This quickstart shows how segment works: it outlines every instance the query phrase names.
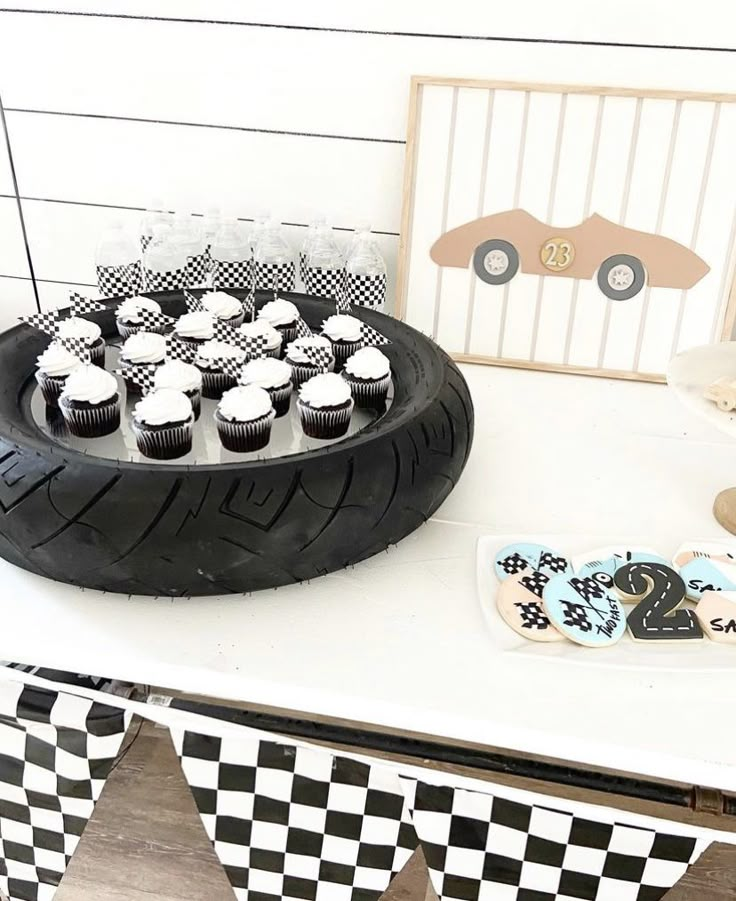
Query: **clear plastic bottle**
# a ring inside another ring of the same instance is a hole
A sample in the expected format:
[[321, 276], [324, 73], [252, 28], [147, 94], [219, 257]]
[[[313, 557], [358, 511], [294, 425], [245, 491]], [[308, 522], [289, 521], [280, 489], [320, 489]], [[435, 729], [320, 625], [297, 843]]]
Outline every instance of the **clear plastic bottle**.
[[141, 221], [140, 232], [140, 236], [141, 252], [145, 251], [153, 236], [155, 227], [163, 224], [168, 226], [173, 223], [173, 215], [163, 209], [163, 201], [159, 198], [155, 198], [152, 202], [152, 207], [146, 211]]
[[210, 273], [210, 259], [207, 250], [202, 218], [180, 213], [174, 217], [174, 224], [169, 237], [171, 242], [177, 246], [186, 256], [186, 288], [192, 288], [205, 287], [209, 285]]
[[306, 286], [306, 276], [305, 269], [306, 261], [312, 246], [315, 240], [320, 227], [327, 225], [326, 217], [322, 215], [317, 215], [311, 221], [308, 227], [300, 249], [299, 260], [299, 273], [302, 283]]
[[371, 233], [371, 223], [366, 220], [361, 220], [356, 226], [352, 234], [351, 234], [346, 254], [346, 261], [355, 249], [359, 241], [363, 236], [368, 235], [373, 241], [374, 239]]
[[268, 224], [272, 219], [270, 211], [264, 210], [260, 210], [255, 217], [249, 235], [249, 241], [253, 257], [255, 255], [259, 241]]
[[249, 289], [252, 283], [252, 255], [249, 241], [243, 232], [241, 224], [233, 219], [225, 219], [213, 240], [210, 251], [213, 267], [213, 286], [217, 289]]
[[254, 258], [255, 262], [256, 287], [263, 290], [284, 291], [293, 291], [295, 286], [295, 267], [293, 250], [283, 235], [281, 225], [272, 218], [264, 227], [257, 242]]
[[344, 258], [335, 238], [332, 229], [326, 225], [322, 225], [317, 228], [305, 261], [305, 286], [308, 293], [317, 296], [337, 298], [342, 296], [343, 288], [344, 264]]
[[221, 208], [217, 206], [211, 206], [206, 211], [203, 223], [203, 236], [206, 247], [209, 250], [217, 234], [223, 226], [224, 221]]
[[345, 272], [345, 285], [346, 297], [349, 302], [361, 306], [368, 306], [383, 312], [385, 304], [386, 290], [386, 264], [370, 231], [360, 233], [356, 240], [355, 245], [346, 261]]
[[122, 222], [116, 220], [102, 234], [95, 251], [95, 261], [99, 291], [104, 296], [114, 296], [135, 294], [140, 291], [142, 275], [141, 268], [141, 250], [135, 239], [125, 232]]
[[186, 281], [187, 256], [184, 249], [176, 238], [174, 231], [165, 225], [160, 224], [155, 227], [153, 236], [143, 256], [143, 272], [146, 291], [167, 290], [177, 290], [187, 286]]

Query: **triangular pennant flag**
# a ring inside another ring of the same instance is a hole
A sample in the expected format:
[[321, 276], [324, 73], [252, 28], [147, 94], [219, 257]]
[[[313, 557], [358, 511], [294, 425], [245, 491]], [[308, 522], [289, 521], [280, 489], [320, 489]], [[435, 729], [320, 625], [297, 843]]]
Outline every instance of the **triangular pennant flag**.
[[224, 374], [229, 376], [237, 381], [239, 381], [244, 363], [242, 359], [235, 357], [228, 356], [224, 357], [208, 357], [207, 362], [210, 366], [221, 370]]
[[255, 301], [254, 290], [252, 287], [249, 293], [243, 302], [243, 306], [246, 320], [253, 321], [255, 317]]
[[75, 356], [79, 358], [82, 363], [87, 364], [91, 364], [91, 354], [90, 349], [84, 339], [73, 337], [56, 337], [55, 339], [58, 343]]
[[307, 324], [302, 317], [299, 317], [296, 322], [297, 334], [298, 337], [310, 337], [313, 333], [309, 326]]
[[318, 367], [323, 372], [327, 372], [330, 364], [334, 361], [334, 357], [331, 347], [319, 345], [308, 345], [299, 343], [299, 352], [307, 356], [311, 363]]
[[174, 323], [176, 319], [157, 311], [140, 308], [137, 313], [145, 330], [152, 328], [156, 329], [168, 327]]
[[70, 303], [72, 316], [83, 316], [88, 313], [104, 311], [108, 308], [98, 301], [87, 298], [76, 292], [70, 293]]
[[55, 337], [58, 333], [60, 314], [60, 310], [57, 309], [46, 312], [41, 312], [25, 317], [19, 317], [20, 321], [49, 335]]
[[166, 358], [173, 360], [178, 360], [188, 363], [192, 363], [196, 355], [196, 346], [184, 341], [177, 339], [175, 335], [171, 334], [166, 337]]
[[207, 312], [206, 307], [200, 298], [198, 298], [186, 289], [183, 290], [187, 311], [190, 312]]
[[391, 341], [375, 329], [369, 326], [365, 323], [362, 323], [361, 330], [363, 341], [365, 346], [377, 346], [391, 344]]
[[338, 314], [350, 314], [352, 307], [346, 292], [344, 282], [343, 282], [336, 296], [336, 308]]
[[113, 373], [133, 382], [140, 388], [143, 395], [147, 394], [154, 388], [155, 376], [158, 367], [150, 364], [139, 364], [124, 368], [114, 369]]

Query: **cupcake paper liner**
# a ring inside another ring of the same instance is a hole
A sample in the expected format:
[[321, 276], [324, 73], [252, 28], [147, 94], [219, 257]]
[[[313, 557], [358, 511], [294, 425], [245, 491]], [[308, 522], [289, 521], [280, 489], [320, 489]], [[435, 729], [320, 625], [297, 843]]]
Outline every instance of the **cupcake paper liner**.
[[313, 376], [334, 370], [334, 357], [326, 368], [310, 364], [303, 364], [291, 363], [287, 358], [286, 362], [291, 366], [292, 372], [292, 381], [294, 388], [298, 388], [305, 382]]
[[220, 371], [202, 369], [202, 389], [201, 394], [204, 398], [219, 400], [224, 392], [229, 389], [236, 386], [237, 382], [235, 378]]
[[329, 440], [344, 436], [348, 429], [354, 405], [352, 398], [349, 406], [337, 408], [316, 408], [299, 401], [298, 406], [302, 427], [306, 436], [322, 440]]
[[161, 460], [175, 459], [189, 453], [192, 447], [193, 417], [188, 421], [165, 428], [152, 429], [137, 423], [134, 418], [131, 424], [140, 453], [149, 458]]
[[35, 376], [45, 401], [48, 406], [57, 406], [59, 397], [62, 391], [66, 381], [66, 376], [58, 377], [49, 376], [38, 370]]
[[253, 452], [265, 448], [270, 440], [272, 424], [276, 414], [272, 411], [265, 416], [249, 422], [240, 422], [232, 421], [216, 416], [216, 423], [221, 443], [226, 450], [238, 453]]
[[270, 349], [265, 349], [264, 352], [265, 356], [280, 359], [282, 353], [283, 343], [274, 348]]
[[290, 381], [286, 386], [277, 388], [266, 389], [271, 397], [271, 401], [275, 411], [276, 418], [280, 418], [284, 416], [288, 413], [290, 407], [290, 403], [293, 387]]
[[199, 389], [195, 388], [183, 392], [190, 400], [192, 405], [192, 409], [194, 417], [194, 421], [198, 421], [201, 413], [201, 393]]
[[103, 437], [117, 430], [120, 425], [120, 395], [116, 395], [111, 400], [84, 408], [74, 408], [61, 400], [59, 406], [70, 433], [76, 437], [87, 438]]
[[280, 350], [285, 352], [287, 345], [293, 341], [298, 337], [298, 329], [296, 324], [285, 326], [281, 325], [273, 327], [282, 335], [282, 342]]
[[347, 359], [363, 347], [363, 341], [362, 338], [357, 341], [352, 342], [332, 341], [332, 351], [335, 358], [335, 371], [340, 371], [344, 365]]
[[161, 334], [166, 334], [166, 326], [146, 326], [142, 323], [126, 323], [116, 319], [116, 324], [118, 332], [122, 339], [126, 340], [132, 335], [144, 330], [150, 332]]
[[98, 341], [94, 343], [89, 347], [90, 357], [90, 362], [94, 365], [96, 365], [104, 369], [105, 367], [105, 347], [106, 347], [104, 339], [98, 339]]
[[353, 378], [343, 370], [342, 376], [350, 387], [352, 396], [358, 408], [379, 408], [385, 404], [386, 398], [391, 381], [390, 373], [380, 380], [363, 380]]
[[236, 328], [243, 324], [245, 320], [245, 311], [242, 309], [240, 313], [230, 318], [219, 319], [219, 321], [231, 327]]

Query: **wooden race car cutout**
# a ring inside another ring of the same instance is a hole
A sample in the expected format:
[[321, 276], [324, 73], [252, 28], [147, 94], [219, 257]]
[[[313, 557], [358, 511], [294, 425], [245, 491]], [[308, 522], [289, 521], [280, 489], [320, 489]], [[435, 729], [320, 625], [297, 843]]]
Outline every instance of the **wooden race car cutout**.
[[465, 269], [471, 261], [478, 277], [486, 283], [497, 285], [508, 283], [518, 271], [539, 275], [591, 279], [596, 275], [599, 288], [611, 300], [627, 300], [638, 294], [644, 286], [686, 289], [692, 287], [706, 275], [710, 267], [692, 250], [669, 238], [624, 227], [595, 213], [574, 227], [562, 228], [548, 226], [521, 208], [476, 219], [446, 232], [431, 246], [430, 257], [438, 265]]

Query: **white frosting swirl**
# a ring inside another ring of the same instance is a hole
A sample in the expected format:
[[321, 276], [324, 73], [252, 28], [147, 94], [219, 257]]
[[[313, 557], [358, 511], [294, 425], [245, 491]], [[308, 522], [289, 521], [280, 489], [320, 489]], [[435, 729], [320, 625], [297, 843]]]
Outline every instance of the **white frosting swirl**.
[[242, 381], [246, 384], [253, 384], [265, 389], [273, 389], [285, 386], [289, 383], [291, 376], [291, 367], [283, 361], [270, 357], [256, 359], [246, 364], [242, 371]]
[[332, 355], [332, 346], [329, 339], [320, 335], [313, 335], [296, 339], [288, 345], [286, 353], [286, 359], [291, 362], [299, 364], [310, 363], [312, 362], [311, 358], [304, 352], [303, 348], [308, 347], [321, 347], [327, 349]]
[[359, 350], [348, 358], [344, 368], [346, 373], [361, 379], [381, 379], [390, 374], [390, 363], [387, 357], [375, 347], [370, 346]]
[[210, 340], [198, 347], [195, 362], [199, 367], [208, 369], [217, 368], [212, 361], [218, 358], [231, 358], [244, 362], [246, 354], [243, 350], [235, 346], [219, 340]]
[[238, 330], [249, 337], [263, 337], [267, 338], [265, 347], [269, 350], [273, 350], [281, 345], [282, 341], [281, 333], [276, 330], [266, 319], [257, 319], [250, 323], [244, 323], [239, 326]]
[[52, 377], [63, 377], [69, 375], [76, 367], [80, 365], [80, 359], [64, 347], [58, 342], [54, 341], [47, 347], [37, 359], [37, 366], [40, 371], [46, 375]]
[[180, 391], [168, 388], [161, 388], [151, 392], [138, 402], [133, 409], [133, 416], [136, 421], [148, 425], [157, 426], [188, 421], [192, 415], [192, 405], [188, 397]]
[[91, 404], [99, 404], [109, 400], [117, 393], [118, 389], [117, 381], [113, 375], [100, 367], [95, 365], [80, 365], [71, 372], [65, 382], [61, 397], [72, 401], [87, 402]]
[[209, 312], [203, 311], [196, 311], [184, 314], [178, 319], [174, 328], [175, 333], [182, 337], [208, 340], [214, 336], [214, 321], [213, 317]]
[[240, 315], [243, 311], [242, 305], [238, 299], [224, 292], [218, 291], [205, 293], [201, 298], [201, 300], [208, 312], [220, 319], [230, 319]]
[[79, 317], [70, 317], [59, 321], [58, 330], [59, 336], [65, 338], [76, 338], [83, 339], [88, 346], [94, 344], [101, 336], [101, 330], [100, 326], [89, 320]]
[[329, 317], [323, 322], [322, 333], [334, 341], [342, 340], [350, 342], [356, 342], [362, 340], [362, 325], [361, 321], [351, 316], [342, 314], [337, 314]]
[[133, 364], [157, 363], [164, 360], [166, 353], [166, 339], [162, 334], [142, 331], [134, 334], [127, 338], [123, 344], [120, 353], [122, 359]]
[[296, 322], [299, 318], [299, 312], [297, 308], [293, 303], [279, 298], [263, 305], [257, 316], [264, 319], [274, 326], [283, 325], [290, 325]]
[[323, 373], [315, 376], [306, 381], [299, 389], [299, 400], [317, 408], [341, 406], [352, 398], [349, 385], [340, 375], [333, 373]]
[[202, 382], [202, 376], [200, 370], [194, 365], [178, 360], [173, 360], [165, 363], [157, 369], [154, 375], [154, 387], [158, 389], [172, 389], [185, 392], [195, 390], [201, 390]]
[[117, 320], [127, 323], [137, 324], [141, 322], [140, 310], [144, 310], [154, 312], [161, 312], [161, 306], [154, 300], [140, 295], [124, 299], [117, 307], [115, 313]]
[[255, 420], [267, 415], [273, 410], [270, 396], [264, 389], [253, 385], [240, 386], [227, 390], [223, 395], [218, 405], [217, 410], [222, 417], [230, 421], [246, 422]]

